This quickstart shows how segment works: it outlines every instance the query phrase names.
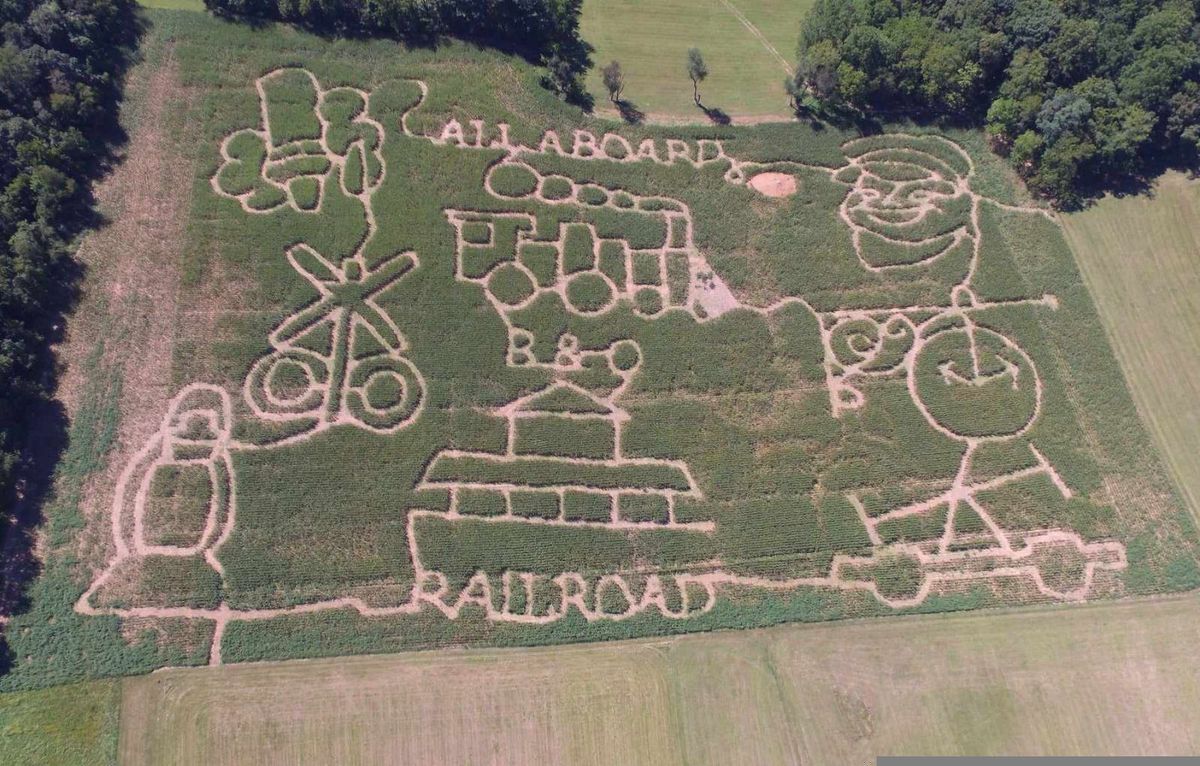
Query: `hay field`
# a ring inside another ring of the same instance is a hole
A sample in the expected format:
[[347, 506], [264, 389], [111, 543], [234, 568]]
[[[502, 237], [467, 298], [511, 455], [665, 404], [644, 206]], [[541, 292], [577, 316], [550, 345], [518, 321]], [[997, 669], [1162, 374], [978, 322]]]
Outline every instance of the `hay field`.
[[1200, 680], [1180, 669], [1194, 664], [1194, 626], [1200, 615], [1200, 599], [1192, 597], [1060, 609], [808, 626], [570, 648], [429, 653], [168, 671], [125, 681], [120, 752], [123, 764], [349, 763], [711, 764], [866, 763], [876, 754], [1179, 754], [1200, 749]]
[[1064, 230], [1126, 376], [1134, 398], [1193, 513], [1200, 514], [1200, 451], [1196, 444], [1200, 422], [1200, 282], [1200, 183], [1179, 173], [1168, 173], [1159, 180], [1150, 196], [1103, 199], [1088, 210], [1063, 216]]
[[711, 73], [700, 89], [705, 106], [720, 109], [735, 118], [790, 117], [783, 82], [794, 63], [800, 23], [812, 0], [701, 0], [695, 3], [684, 0], [585, 0], [581, 27], [584, 39], [595, 47], [594, 66], [586, 81], [601, 113], [612, 112], [599, 70], [614, 58], [621, 63], [626, 78], [625, 98], [656, 120], [706, 122], [706, 117], [692, 102], [692, 86], [685, 69], [686, 51], [693, 46], [702, 50]]

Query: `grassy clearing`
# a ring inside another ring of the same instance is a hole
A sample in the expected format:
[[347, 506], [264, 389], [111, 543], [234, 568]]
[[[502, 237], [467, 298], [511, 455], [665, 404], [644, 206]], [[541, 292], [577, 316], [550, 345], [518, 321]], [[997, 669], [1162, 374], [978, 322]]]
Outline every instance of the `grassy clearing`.
[[1178, 669], [1194, 664], [1193, 626], [1200, 615], [1200, 602], [1195, 597], [1055, 610], [799, 627], [602, 646], [504, 652], [439, 653], [172, 671], [125, 681], [121, 755], [125, 764], [209, 764], [309, 762], [434, 763], [506, 762], [584, 764], [763, 763], [866, 763], [879, 754], [1181, 754], [1200, 748], [1200, 727], [1193, 712], [1200, 703], [1200, 682]]
[[1200, 359], [1195, 351], [1200, 344], [1200, 209], [1200, 183], [1171, 172], [1159, 180], [1151, 196], [1106, 198], [1085, 211], [1064, 216], [1064, 230], [1130, 385], [1135, 400], [1193, 512], [1200, 515], [1200, 453], [1195, 444], [1200, 428]]
[[585, 0], [581, 27], [584, 38], [596, 48], [593, 58], [596, 63], [586, 82], [601, 111], [612, 112], [598, 71], [612, 59], [620, 60], [626, 79], [624, 98], [655, 118], [705, 122], [705, 116], [692, 102], [692, 86], [685, 69], [686, 51], [693, 46], [701, 48], [711, 73], [700, 89], [706, 107], [719, 108], [735, 118], [745, 116], [788, 116], [787, 98], [782, 84], [787, 75], [779, 58], [740, 21], [737, 12], [754, 25], [791, 67], [799, 33], [799, 22], [812, 2], [779, 0], [650, 0]]
[[139, 0], [140, 4], [147, 8], [151, 8], [173, 10], [182, 10], [202, 12], [206, 9], [202, 0]]
[[0, 694], [0, 762], [8, 764], [54, 764], [58, 766], [99, 766], [116, 763], [121, 686], [117, 681], [101, 681], [61, 686], [44, 690]]
[[794, 64], [795, 54], [798, 43], [800, 22], [811, 6], [813, 0], [731, 0], [732, 5], [766, 38], [768, 42], [790, 65]]
[[[706, 105], [721, 108], [733, 116], [788, 116], [782, 81], [784, 74], [779, 55], [792, 67], [800, 22], [813, 0], [704, 0], [700, 4], [678, 0], [654, 0], [645, 3], [632, 0], [586, 0], [582, 24], [584, 38], [596, 48], [594, 69], [587, 74], [587, 85], [602, 113], [612, 112], [598, 70], [615, 57], [621, 61], [629, 85], [625, 97], [655, 117], [699, 121], [705, 119], [692, 102], [683, 63], [688, 47], [701, 46], [712, 71], [704, 89]], [[203, 0], [139, 0], [143, 7], [204, 12]], [[766, 38], [766, 45], [744, 26], [738, 12]]]

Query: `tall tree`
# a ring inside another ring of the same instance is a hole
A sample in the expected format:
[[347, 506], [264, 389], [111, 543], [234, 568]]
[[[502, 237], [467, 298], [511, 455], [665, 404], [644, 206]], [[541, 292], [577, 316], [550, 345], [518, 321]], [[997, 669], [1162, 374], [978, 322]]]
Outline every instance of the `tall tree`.
[[696, 106], [702, 106], [700, 95], [698, 90], [699, 84], [708, 76], [708, 69], [701, 52], [698, 48], [693, 47], [688, 50], [687, 57], [687, 71], [689, 78], [693, 81], [694, 99]]
[[624, 81], [622, 69], [618, 61], [614, 60], [602, 69], [602, 78], [611, 102], [615, 104], [619, 102], [624, 88]]

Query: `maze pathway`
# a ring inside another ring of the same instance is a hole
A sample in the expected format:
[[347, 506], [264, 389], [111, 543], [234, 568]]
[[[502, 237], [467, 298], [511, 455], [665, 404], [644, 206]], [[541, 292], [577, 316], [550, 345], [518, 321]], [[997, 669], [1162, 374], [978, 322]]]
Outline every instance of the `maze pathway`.
[[[979, 299], [974, 284], [982, 254], [981, 210], [988, 205], [1031, 215], [1048, 215], [1041, 209], [1004, 205], [973, 191], [974, 162], [962, 148], [943, 137], [894, 134], [847, 142], [844, 165], [831, 169], [784, 161], [759, 164], [732, 157], [720, 140], [648, 139], [636, 144], [616, 133], [546, 131], [536, 148], [513, 142], [507, 125], [449, 120], [433, 135], [414, 132], [406, 114], [398, 121], [403, 138], [469, 152], [501, 153], [482, 180], [494, 210], [444, 209], [455, 243], [453, 278], [480, 291], [507, 329], [506, 364], [544, 372], [547, 385], [491, 411], [506, 423], [506, 442], [499, 452], [446, 449], [433, 456], [416, 487], [449, 493], [448, 510], [408, 509], [406, 536], [415, 579], [405, 602], [383, 607], [349, 596], [274, 609], [123, 605], [103, 595], [140, 562], [152, 559], [194, 561], [224, 579], [221, 550], [237, 526], [238, 482], [232, 455], [303, 443], [336, 426], [397, 435], [421, 418], [427, 396], [426, 378], [408, 358], [409, 340], [376, 297], [423, 265], [419, 253], [401, 252], [371, 264], [364, 255], [378, 230], [375, 194], [389, 177], [382, 150], [388, 133], [371, 115], [371, 93], [353, 88], [326, 88], [307, 70], [285, 67], [259, 77], [260, 125], [229, 134], [219, 147], [222, 165], [210, 180], [214, 193], [235, 200], [246, 215], [265, 216], [284, 209], [320, 217], [333, 186], [362, 209], [368, 232], [351, 255], [336, 262], [305, 242], [282, 254], [319, 297], [280, 322], [268, 335], [269, 351], [252, 365], [239, 392], [254, 419], [287, 427], [276, 440], [254, 443], [234, 439], [231, 392], [197, 381], [172, 398], [161, 427], [121, 472], [110, 510], [114, 556], [75, 605], [80, 614], [212, 620], [216, 627], [209, 661], [220, 664], [222, 636], [228, 623], [349, 608], [365, 616], [412, 614], [431, 608], [454, 620], [469, 606], [492, 621], [540, 625], [577, 613], [588, 621], [624, 620], [649, 610], [682, 621], [712, 610], [726, 587], [787, 591], [809, 588], [867, 591], [891, 609], [918, 606], [945, 584], [1020, 578], [1050, 600], [1088, 599], [1097, 571], [1125, 568], [1125, 547], [1116, 541], [1088, 542], [1068, 529], [1008, 530], [988, 510], [985, 493], [1031, 477], [1045, 477], [1066, 500], [1073, 490], [1027, 436], [1045, 405], [1040, 371], [1020, 344], [980, 319], [992, 308], [1057, 311], [1055, 295], [999, 302]], [[728, 571], [718, 558], [669, 573], [632, 567], [596, 577], [568, 570], [553, 576], [509, 568], [500, 578], [479, 570], [458, 588], [430, 560], [421, 536], [463, 525], [500, 525], [528, 530], [596, 529], [629, 535], [713, 536], [722, 521], [678, 519], [678, 499], [705, 497], [686, 461], [630, 457], [622, 446], [630, 415], [620, 402], [644, 364], [643, 349], [629, 337], [592, 349], [567, 331], [548, 339], [521, 323], [522, 310], [551, 295], [575, 318], [599, 318], [623, 306], [650, 322], [682, 312], [700, 324], [737, 310], [769, 315], [796, 304], [817, 317], [831, 414], [840, 418], [866, 406], [870, 380], [900, 380], [929, 426], [964, 448], [950, 487], [874, 516], [856, 493], [847, 494], [872, 544], [869, 555], [836, 555], [822, 577], [753, 577]], [[713, 270], [695, 243], [693, 214], [686, 202], [541, 172], [532, 159], [551, 155], [587, 162], [725, 167], [724, 181], [774, 196], [796, 193], [798, 171], [823, 174], [847, 190], [838, 210], [862, 269], [872, 273], [918, 273], [947, 258], [964, 258], [965, 274], [939, 302], [818, 310], [798, 297], [759, 307], [743, 303]], [[589, 223], [562, 223], [553, 238], [540, 237], [536, 209], [605, 210], [650, 221], [663, 238], [651, 247], [602, 233]], [[182, 478], [206, 485], [202, 508], [181, 508], [199, 520], [191, 528], [163, 531], [162, 487]], [[972, 462], [982, 445], [1022, 440], [1029, 444], [1031, 467], [975, 479]], [[941, 535], [923, 542], [889, 542], [881, 532], [891, 521], [939, 514]], [[879, 585], [877, 568], [902, 558], [917, 571], [917, 589], [899, 594]], [[1040, 563], [1048, 553], [1076, 561], [1076, 581], [1048, 580]], [[596, 454], [568, 455], [531, 446], [549, 441], [565, 445], [600, 444]], [[984, 401], [1003, 401], [1004, 422], [977, 422]], [[979, 523], [963, 531], [966, 516]]]

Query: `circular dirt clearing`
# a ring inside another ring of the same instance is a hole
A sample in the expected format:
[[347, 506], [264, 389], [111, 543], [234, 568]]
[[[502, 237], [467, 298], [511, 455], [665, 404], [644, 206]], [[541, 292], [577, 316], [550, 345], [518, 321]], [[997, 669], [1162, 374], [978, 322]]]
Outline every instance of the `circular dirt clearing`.
[[773, 197], [783, 197], [790, 196], [796, 193], [798, 187], [795, 177], [789, 174], [774, 172], [766, 172], [753, 176], [747, 184], [756, 191], [766, 196]]

